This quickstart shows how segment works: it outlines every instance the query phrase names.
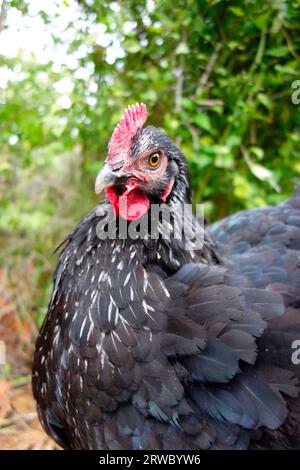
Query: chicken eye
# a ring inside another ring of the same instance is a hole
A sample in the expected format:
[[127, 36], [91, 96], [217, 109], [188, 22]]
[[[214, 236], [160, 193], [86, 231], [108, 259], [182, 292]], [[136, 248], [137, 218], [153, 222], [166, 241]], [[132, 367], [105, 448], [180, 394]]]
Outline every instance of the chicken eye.
[[148, 160], [149, 165], [154, 168], [154, 167], [158, 167], [157, 166], [160, 162], [161, 157], [159, 153], [155, 153], [151, 155], [150, 156]]

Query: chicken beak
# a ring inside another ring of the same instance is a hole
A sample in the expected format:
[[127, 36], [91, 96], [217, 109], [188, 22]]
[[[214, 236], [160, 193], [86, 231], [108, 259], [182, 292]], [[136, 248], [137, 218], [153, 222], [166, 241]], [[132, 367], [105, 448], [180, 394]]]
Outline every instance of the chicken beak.
[[96, 194], [100, 194], [103, 190], [114, 185], [118, 179], [119, 175], [113, 172], [111, 167], [107, 162], [98, 174], [95, 181], [95, 192]]

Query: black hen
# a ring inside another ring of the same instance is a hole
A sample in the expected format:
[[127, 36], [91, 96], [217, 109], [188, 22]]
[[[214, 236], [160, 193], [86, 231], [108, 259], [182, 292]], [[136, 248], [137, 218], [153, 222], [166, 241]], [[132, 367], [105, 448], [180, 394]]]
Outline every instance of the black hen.
[[[107, 162], [96, 181], [96, 192], [105, 189], [107, 198], [84, 219], [67, 238], [54, 277], [54, 286], [47, 315], [37, 341], [33, 370], [33, 389], [40, 419], [46, 431], [65, 449], [243, 449], [253, 446], [292, 448], [300, 444], [298, 384], [299, 366], [293, 363], [294, 341], [300, 338], [300, 259], [300, 194], [279, 206], [241, 212], [209, 227], [201, 248], [175, 236], [173, 228], [167, 237], [162, 236], [167, 224], [160, 218], [157, 238], [149, 236], [153, 221], [149, 216], [153, 204], [164, 202], [169, 208], [177, 207], [171, 221], [175, 221], [179, 206], [190, 202], [189, 176], [185, 158], [168, 137], [153, 126], [143, 127], [147, 114], [145, 105], [137, 105], [126, 110], [110, 141]], [[136, 225], [143, 220], [150, 221], [145, 236], [123, 238], [118, 226], [114, 239], [101, 239], [99, 232], [107, 229], [111, 219], [129, 221]], [[108, 220], [104, 217], [112, 206], [115, 214]]]

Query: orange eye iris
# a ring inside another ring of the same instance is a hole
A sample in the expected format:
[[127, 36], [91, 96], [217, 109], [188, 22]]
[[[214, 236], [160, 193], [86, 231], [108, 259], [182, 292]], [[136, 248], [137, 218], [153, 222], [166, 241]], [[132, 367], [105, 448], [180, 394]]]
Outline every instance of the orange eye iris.
[[160, 162], [160, 160], [161, 158], [159, 153], [155, 153], [151, 155], [150, 156], [148, 160], [149, 165], [154, 168], [154, 167], [158, 167], [157, 166]]

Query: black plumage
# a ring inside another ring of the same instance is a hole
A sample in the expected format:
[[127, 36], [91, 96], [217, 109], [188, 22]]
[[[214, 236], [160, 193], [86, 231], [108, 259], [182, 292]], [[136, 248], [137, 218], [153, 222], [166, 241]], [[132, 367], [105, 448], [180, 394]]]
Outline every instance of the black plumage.
[[[33, 369], [33, 389], [40, 419], [46, 431], [64, 448], [79, 449], [244, 449], [250, 446], [294, 448], [300, 445], [300, 411], [298, 393], [299, 366], [292, 364], [293, 341], [300, 338], [300, 192], [279, 206], [241, 212], [209, 227], [201, 249], [185, 250], [185, 240], [176, 240], [171, 232], [170, 240], [129, 239], [99, 240], [96, 227], [109, 203], [107, 199], [90, 213], [65, 240], [54, 276], [54, 285], [47, 315], [37, 341]], [[131, 155], [134, 162], [146, 151], [160, 149], [166, 157], [168, 165], [159, 186], [145, 189], [151, 203], [158, 202], [164, 184], [173, 177], [174, 184], [166, 200], [167, 205], [190, 203], [190, 193], [186, 159], [168, 138], [154, 127], [145, 127], [137, 131], [131, 142]]]

